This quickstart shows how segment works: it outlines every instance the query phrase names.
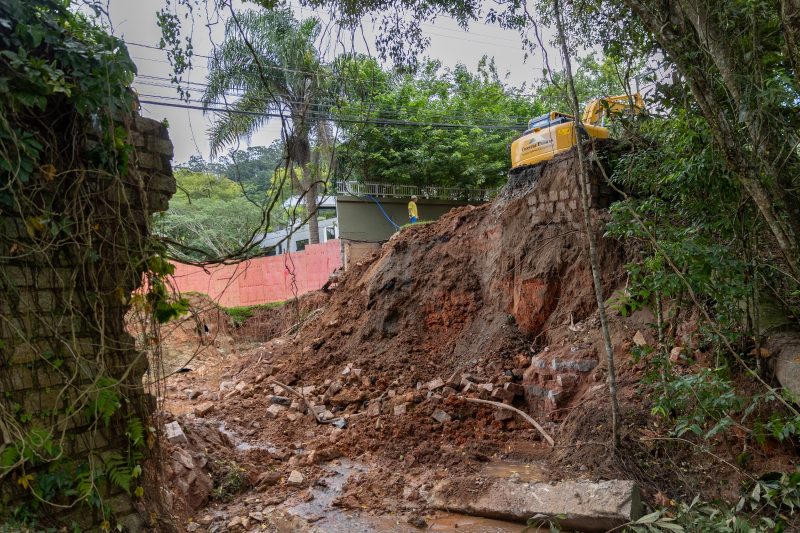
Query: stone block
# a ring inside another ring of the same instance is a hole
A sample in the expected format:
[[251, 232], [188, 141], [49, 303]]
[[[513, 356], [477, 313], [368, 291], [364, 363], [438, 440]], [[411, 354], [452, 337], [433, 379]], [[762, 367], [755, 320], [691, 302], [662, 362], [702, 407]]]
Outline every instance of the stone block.
[[509, 479], [491, 479], [477, 489], [473, 478], [449, 478], [435, 484], [429, 500], [430, 507], [445, 511], [525, 523], [533, 515], [554, 521], [562, 529], [589, 532], [602, 532], [619, 527], [640, 517], [643, 511], [638, 487], [633, 481], [617, 480], [596, 482], [582, 481], [565, 481], [554, 483], [523, 483]]
[[167, 439], [170, 443], [176, 444], [180, 444], [188, 442], [188, 440], [185, 435], [181, 427], [177, 421], [173, 421], [165, 424], [165, 435]]

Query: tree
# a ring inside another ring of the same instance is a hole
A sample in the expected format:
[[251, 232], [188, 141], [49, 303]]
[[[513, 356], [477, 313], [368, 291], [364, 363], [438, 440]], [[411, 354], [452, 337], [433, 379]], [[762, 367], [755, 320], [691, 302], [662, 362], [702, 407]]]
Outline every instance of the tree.
[[[373, 59], [357, 58], [352, 60], [361, 79], [335, 109], [335, 117], [363, 116], [366, 121], [353, 123], [342, 121], [345, 140], [338, 150], [340, 171], [359, 179], [393, 183], [463, 187], [495, 187], [505, 182], [510, 162], [506, 147], [525, 127], [529, 118], [544, 111], [519, 89], [508, 87], [502, 83], [492, 60], [485, 57], [479, 62], [477, 74], [460, 64], [451, 70], [443, 69], [437, 61], [427, 61], [411, 72], [382, 71]], [[433, 124], [415, 127], [414, 123]], [[350, 72], [346, 65], [342, 71]]]
[[239, 184], [223, 176], [178, 169], [175, 173], [178, 191], [170, 201], [169, 210], [155, 216], [157, 232], [181, 248], [172, 250], [183, 259], [194, 260], [204, 260], [210, 257], [226, 257], [239, 250], [247, 248], [254, 234], [262, 224], [262, 208], [245, 197]]
[[[232, 112], [224, 114], [215, 122], [210, 132], [212, 154], [217, 154], [222, 147], [251, 134], [270, 119], [270, 114], [280, 115], [282, 122], [282, 136], [289, 172], [307, 207], [311, 243], [318, 243], [317, 200], [321, 164], [312, 165], [312, 159], [319, 159], [322, 152], [326, 151], [332, 142], [325, 119], [326, 93], [326, 69], [314, 44], [319, 32], [319, 21], [313, 17], [299, 22], [288, 9], [265, 10], [232, 11], [226, 24], [224, 41], [210, 60], [208, 82], [202, 101], [208, 104], [227, 100], [229, 91], [241, 91], [241, 96], [229, 107]], [[312, 146], [314, 140], [318, 143], [316, 154]]]

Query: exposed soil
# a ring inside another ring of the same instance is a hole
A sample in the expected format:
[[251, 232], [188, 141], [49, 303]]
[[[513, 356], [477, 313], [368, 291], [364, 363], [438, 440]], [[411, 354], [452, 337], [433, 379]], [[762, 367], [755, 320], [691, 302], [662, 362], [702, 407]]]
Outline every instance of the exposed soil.
[[[456, 530], [460, 517], [443, 517], [427, 509], [427, 494], [436, 481], [455, 474], [480, 477], [527, 475], [538, 479], [619, 478], [639, 480], [647, 499], [684, 496], [701, 490], [710, 496], [735, 494], [740, 478], [734, 471], [720, 484], [719, 464], [687, 447], [673, 446], [668, 458], [658, 440], [641, 440], [663, 434], [649, 415], [650, 405], [640, 383], [644, 367], [631, 361], [630, 350], [636, 333], [653, 344], [652, 315], [646, 310], [625, 318], [610, 309], [613, 344], [619, 368], [620, 401], [624, 410], [622, 450], [615, 455], [609, 451], [610, 430], [605, 357], [579, 213], [568, 208], [542, 216], [541, 200], [575, 188], [572, 157], [560, 158], [545, 165], [534, 181], [522, 182], [488, 205], [455, 209], [435, 223], [405, 228], [370, 259], [352, 266], [330, 293], [318, 292], [278, 309], [261, 309], [237, 331], [222, 317], [208, 317], [215, 338], [197, 354], [197, 330], [183, 330], [166, 340], [169, 353], [193, 357], [190, 370], [169, 377], [164, 397], [164, 422], [178, 420], [188, 438], [188, 444], [165, 444], [169, 475], [181, 480], [168, 492], [178, 520], [192, 531], [358, 531], [404, 531], [435, 522], [439, 531]], [[607, 295], [622, 287], [626, 254], [621, 242], [601, 238], [599, 251]], [[535, 429], [507, 412], [463, 401], [469, 396], [509, 403], [531, 414], [557, 442], [550, 448]], [[319, 417], [338, 423], [319, 423], [302, 401], [274, 382], [300, 390]], [[514, 526], [477, 524], [472, 531], [512, 531]], [[189, 476], [213, 476], [217, 488], [212, 500], [210, 485]], [[600, 225], [608, 213], [594, 208], [595, 224]], [[785, 463], [768, 453], [773, 470]]]

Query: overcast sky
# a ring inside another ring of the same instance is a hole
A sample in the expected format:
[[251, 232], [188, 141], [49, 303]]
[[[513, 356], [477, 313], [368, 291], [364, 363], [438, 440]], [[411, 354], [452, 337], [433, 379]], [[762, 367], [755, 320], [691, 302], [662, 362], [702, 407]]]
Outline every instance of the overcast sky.
[[[518, 32], [475, 22], [466, 33], [452, 19], [439, 17], [434, 24], [425, 23], [422, 27], [431, 44], [424, 54], [450, 67], [462, 62], [473, 72], [483, 54], [494, 57], [500, 75], [508, 74], [507, 83], [516, 86], [537, 81], [542, 76], [543, 60], [538, 51], [526, 61]], [[139, 45], [157, 46], [161, 34], [156, 22], [156, 13], [164, 4], [164, 0], [110, 0], [110, 15], [114, 33], [126, 41], [139, 73], [135, 86], [142, 100], [153, 99], [146, 96], [178, 97], [177, 92], [168, 83], [151, 77], [165, 78], [169, 76], [170, 68], [164, 51], [147, 48]], [[193, 155], [199, 154], [208, 159], [207, 129], [214, 116], [198, 110], [178, 109], [144, 104], [142, 114], [159, 120], [166, 118], [170, 125], [170, 135], [175, 147], [175, 163], [185, 162]], [[196, 54], [208, 55], [213, 45], [221, 40], [222, 24], [215, 25], [210, 36], [202, 21], [198, 17], [193, 40]], [[364, 20], [362, 34], [353, 42], [348, 38], [345, 43], [349, 49], [376, 55], [374, 44], [374, 27], [371, 21]], [[268, 144], [279, 137], [280, 124], [277, 120], [268, 124], [250, 140], [242, 139], [242, 147]], [[195, 66], [188, 79], [204, 83], [207, 72], [205, 59], [195, 58]], [[330, 18], [325, 14], [303, 9], [296, 4], [293, 8], [298, 19], [316, 15], [326, 24]], [[329, 39], [319, 44], [328, 49], [326, 56], [331, 57], [345, 50], [340, 45], [332, 46]], [[561, 65], [558, 56], [551, 48], [549, 60], [554, 69]], [[171, 103], [180, 103], [179, 100], [162, 100]], [[547, 33], [545, 40], [551, 40], [551, 34]]]

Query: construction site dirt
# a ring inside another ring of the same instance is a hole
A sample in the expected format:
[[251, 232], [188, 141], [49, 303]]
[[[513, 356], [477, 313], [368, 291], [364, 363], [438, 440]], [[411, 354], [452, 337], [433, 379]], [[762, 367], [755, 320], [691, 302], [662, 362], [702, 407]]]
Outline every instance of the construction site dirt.
[[[735, 496], [740, 480], [734, 470], [721, 481], [706, 458], [690, 447], [672, 447], [667, 455], [655, 437], [663, 433], [650, 419], [642, 368], [631, 356], [632, 345], [654, 344], [653, 315], [645, 309], [624, 317], [612, 304], [614, 291], [625, 288], [624, 263], [632, 258], [621, 243], [601, 236], [608, 211], [593, 207], [614, 352], [618, 363], [619, 396], [623, 415], [621, 448], [612, 454], [606, 361], [586, 247], [573, 157], [567, 155], [548, 163], [486, 205], [455, 209], [435, 223], [406, 226], [369, 259], [351, 266], [327, 292], [311, 293], [277, 308], [256, 309], [238, 328], [227, 314], [199, 295], [191, 298], [209, 329], [208, 337], [198, 327], [198, 314], [176, 322], [164, 341], [164, 366], [170, 374], [161, 390], [159, 424], [177, 423], [177, 430], [161, 446], [168, 504], [177, 522], [188, 531], [439, 531], [521, 531], [525, 525], [446, 512], [432, 504], [438, 483], [456, 478], [469, 481], [450, 485], [456, 499], [475, 500], [497, 478], [524, 483], [584, 480], [633, 480], [647, 503], [703, 491], [712, 496]], [[540, 431], [511, 410], [470, 401], [470, 397], [516, 407], [539, 422]], [[791, 455], [772, 450], [756, 452], [765, 465], [791, 461]], [[676, 318], [689, 346], [693, 332], [693, 316]], [[703, 365], [701, 352], [688, 364]]]

